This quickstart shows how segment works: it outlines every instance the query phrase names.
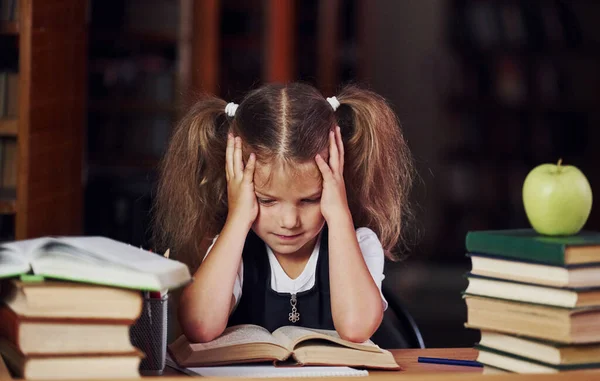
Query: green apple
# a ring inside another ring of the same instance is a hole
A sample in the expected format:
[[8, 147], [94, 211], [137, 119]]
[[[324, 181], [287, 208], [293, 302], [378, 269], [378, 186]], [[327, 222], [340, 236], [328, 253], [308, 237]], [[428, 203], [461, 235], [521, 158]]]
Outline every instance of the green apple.
[[562, 159], [556, 164], [542, 164], [531, 170], [524, 181], [522, 194], [525, 211], [529, 221], [535, 231], [540, 234], [553, 236], [577, 234], [585, 224], [590, 214], [592, 205], [592, 190], [586, 177], [577, 167], [568, 165], [561, 165]]

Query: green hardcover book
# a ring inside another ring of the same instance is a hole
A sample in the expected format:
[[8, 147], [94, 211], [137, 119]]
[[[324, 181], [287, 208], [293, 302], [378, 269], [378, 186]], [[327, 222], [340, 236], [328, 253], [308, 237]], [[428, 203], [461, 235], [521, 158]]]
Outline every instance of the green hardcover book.
[[466, 248], [468, 252], [488, 255], [557, 266], [582, 265], [587, 265], [600, 262], [600, 232], [583, 231], [573, 236], [546, 236], [538, 234], [532, 229], [514, 229], [507, 230], [471, 231], [466, 234]]

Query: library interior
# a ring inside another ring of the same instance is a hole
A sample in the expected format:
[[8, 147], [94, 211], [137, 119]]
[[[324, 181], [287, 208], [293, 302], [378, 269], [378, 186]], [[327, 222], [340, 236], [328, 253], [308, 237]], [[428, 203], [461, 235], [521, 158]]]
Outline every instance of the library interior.
[[[464, 296], [472, 261], [464, 242], [469, 231], [531, 229], [523, 201], [523, 184], [531, 169], [545, 163], [577, 167], [586, 177], [592, 189], [600, 192], [600, 27], [600, 2], [589, 0], [401, 0], [0, 0], [0, 241], [10, 241], [46, 236], [81, 235], [107, 237], [152, 251], [152, 215], [159, 167], [176, 122], [202, 93], [212, 93], [229, 102], [239, 102], [248, 91], [265, 83], [301, 81], [313, 85], [326, 97], [334, 96], [343, 85], [353, 83], [383, 95], [397, 114], [415, 164], [417, 174], [409, 199], [412, 212], [400, 261], [385, 263], [385, 287], [395, 294], [419, 326], [426, 348], [472, 347], [479, 339], [479, 331], [465, 327], [468, 311]], [[600, 232], [600, 207], [593, 208], [583, 229]], [[169, 342], [179, 335], [176, 327], [169, 327]], [[176, 321], [175, 311], [169, 311], [170, 321]]]

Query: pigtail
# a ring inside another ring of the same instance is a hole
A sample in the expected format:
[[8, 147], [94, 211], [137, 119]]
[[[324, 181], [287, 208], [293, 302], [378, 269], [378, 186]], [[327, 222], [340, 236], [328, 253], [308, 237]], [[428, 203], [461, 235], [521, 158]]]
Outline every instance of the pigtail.
[[413, 178], [413, 167], [411, 155], [403, 135], [396, 115], [384, 98], [371, 91], [347, 85], [337, 97], [342, 106], [336, 113], [344, 137], [345, 153], [345, 167], [344, 172], [350, 209], [356, 226], [367, 226], [377, 234], [388, 258], [394, 260], [393, 252], [397, 251], [399, 243], [405, 244], [403, 238], [404, 226], [410, 214], [408, 207], [408, 196]]
[[172, 253], [193, 268], [198, 267], [211, 237], [216, 235], [223, 225], [227, 212], [225, 166], [226, 137], [228, 130], [228, 122], [225, 113], [226, 102], [213, 96], [206, 96], [191, 107], [176, 127], [160, 167], [160, 174], [154, 206], [154, 243], [159, 250], [170, 248]]

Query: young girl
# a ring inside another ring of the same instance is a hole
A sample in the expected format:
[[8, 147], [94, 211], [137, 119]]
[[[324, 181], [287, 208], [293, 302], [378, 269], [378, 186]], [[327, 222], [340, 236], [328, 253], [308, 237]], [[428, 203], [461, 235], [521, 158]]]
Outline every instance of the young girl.
[[[219, 336], [227, 326], [244, 323], [261, 325], [271, 331], [285, 324], [336, 330], [342, 338], [357, 342], [368, 340], [379, 327], [387, 304], [381, 292], [385, 256], [392, 259], [405, 221], [407, 197], [412, 178], [412, 167], [408, 148], [395, 115], [384, 99], [370, 91], [348, 86], [336, 97], [326, 98], [310, 85], [296, 83], [287, 85], [269, 84], [251, 92], [237, 105], [212, 97], [204, 98], [192, 107], [175, 131], [163, 163], [157, 196], [155, 215], [157, 240], [175, 253], [188, 256], [202, 263], [194, 275], [194, 282], [185, 288], [180, 299], [179, 320], [183, 331], [190, 341], [207, 342]], [[205, 238], [212, 238], [212, 244], [206, 253]]]

